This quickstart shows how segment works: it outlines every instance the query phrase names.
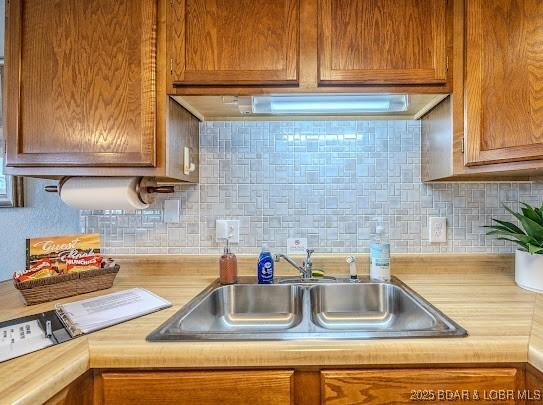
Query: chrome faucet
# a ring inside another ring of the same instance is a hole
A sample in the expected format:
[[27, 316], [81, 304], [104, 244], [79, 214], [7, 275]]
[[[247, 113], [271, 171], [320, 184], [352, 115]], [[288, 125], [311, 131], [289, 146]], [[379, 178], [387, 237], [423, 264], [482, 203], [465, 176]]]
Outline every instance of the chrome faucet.
[[299, 271], [302, 279], [312, 279], [312, 269], [313, 263], [311, 257], [315, 250], [311, 249], [306, 249], [306, 259], [303, 261], [302, 266], [298, 265], [297, 263], [286, 255], [281, 254], [277, 254], [273, 257], [275, 262], [279, 262], [281, 258], [286, 259], [284, 260]]

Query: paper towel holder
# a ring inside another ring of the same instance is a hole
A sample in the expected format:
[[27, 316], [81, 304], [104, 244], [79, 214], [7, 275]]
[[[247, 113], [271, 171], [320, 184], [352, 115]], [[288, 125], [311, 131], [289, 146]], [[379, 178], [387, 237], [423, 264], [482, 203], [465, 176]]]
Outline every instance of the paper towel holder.
[[[141, 202], [145, 204], [152, 202], [153, 198], [150, 198], [150, 194], [167, 194], [174, 193], [174, 185], [162, 185], [158, 186], [155, 180], [151, 178], [140, 177], [137, 182], [136, 187], [136, 192]], [[70, 177], [64, 177], [59, 180], [58, 185], [48, 185], [44, 187], [44, 191], [54, 193], [60, 193], [63, 185]]]

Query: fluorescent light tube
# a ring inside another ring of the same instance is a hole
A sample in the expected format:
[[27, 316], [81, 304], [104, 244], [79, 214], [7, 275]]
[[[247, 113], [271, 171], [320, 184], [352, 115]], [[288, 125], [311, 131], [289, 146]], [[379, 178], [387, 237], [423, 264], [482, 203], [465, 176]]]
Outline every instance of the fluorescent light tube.
[[256, 96], [250, 97], [250, 106], [247, 99], [239, 103], [240, 112], [248, 114], [276, 114], [280, 115], [297, 114], [344, 114], [394, 112], [406, 111], [408, 107], [408, 95], [379, 95], [284, 95]]

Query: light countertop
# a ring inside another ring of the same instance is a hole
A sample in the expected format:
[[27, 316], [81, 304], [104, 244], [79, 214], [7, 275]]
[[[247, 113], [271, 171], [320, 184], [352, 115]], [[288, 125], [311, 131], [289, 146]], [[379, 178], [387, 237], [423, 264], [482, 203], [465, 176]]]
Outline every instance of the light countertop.
[[[176, 342], [150, 343], [145, 341], [146, 336], [202, 290], [217, 276], [218, 258], [208, 256], [184, 256], [119, 258], [121, 269], [112, 289], [88, 294], [84, 298], [133, 287], [143, 287], [173, 302], [171, 308], [106, 329], [75, 340], [0, 364], [0, 397], [5, 402], [30, 403], [50, 397], [90, 368], [162, 368], [294, 367], [351, 365], [486, 363], [521, 363], [529, 361], [543, 371], [543, 300], [536, 294], [517, 288], [513, 275], [513, 257], [509, 255], [399, 255], [393, 257], [392, 270], [395, 275], [468, 331], [470, 336], [462, 338], [355, 340], [247, 342]], [[10, 282], [0, 283], [0, 321], [52, 309], [54, 302], [25, 307], [21, 298]], [[343, 256], [315, 257], [315, 266], [325, 268], [331, 274], [347, 273], [348, 269]], [[252, 274], [257, 258], [240, 256], [238, 260], [242, 274]], [[367, 273], [367, 257], [358, 257], [360, 273]], [[277, 268], [277, 275], [288, 274], [289, 270], [283, 265]], [[69, 302], [83, 297], [71, 297], [56, 302]], [[537, 310], [532, 333], [532, 320], [536, 306]]]

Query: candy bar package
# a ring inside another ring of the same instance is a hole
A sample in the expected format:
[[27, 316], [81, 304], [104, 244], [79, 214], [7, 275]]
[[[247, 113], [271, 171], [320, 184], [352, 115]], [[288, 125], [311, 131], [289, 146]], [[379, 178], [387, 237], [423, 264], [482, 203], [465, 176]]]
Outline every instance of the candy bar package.
[[100, 234], [81, 234], [79, 235], [73, 235], [33, 238], [26, 240], [26, 267], [25, 271], [15, 273], [13, 278], [19, 282], [47, 277], [55, 275], [92, 270], [102, 267], [103, 258], [100, 254]]

